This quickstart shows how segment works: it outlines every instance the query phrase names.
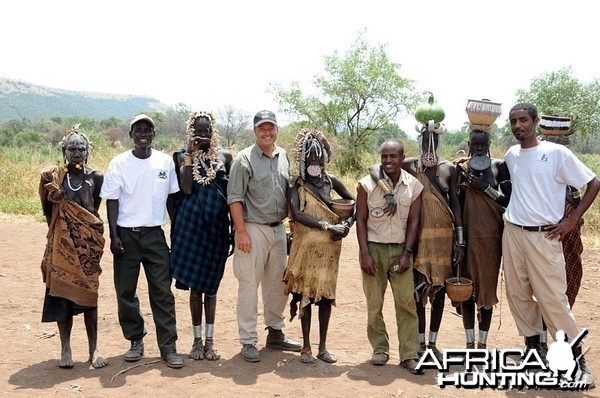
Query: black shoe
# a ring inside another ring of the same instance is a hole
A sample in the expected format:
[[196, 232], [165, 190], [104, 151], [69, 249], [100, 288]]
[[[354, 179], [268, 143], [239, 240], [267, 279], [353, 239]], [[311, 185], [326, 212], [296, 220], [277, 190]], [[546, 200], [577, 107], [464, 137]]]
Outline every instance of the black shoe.
[[130, 362], [135, 362], [140, 360], [144, 353], [144, 347], [143, 340], [139, 339], [141, 340], [135, 340], [131, 341], [131, 346], [129, 350], [125, 353], [124, 357], [125, 361]]
[[587, 366], [585, 358], [582, 354], [582, 347], [578, 347], [573, 349], [573, 353], [578, 364], [579, 370], [581, 375], [580, 376], [579, 381], [585, 383], [587, 387], [587, 389], [591, 389], [595, 388], [595, 380], [588, 367]]
[[524, 360], [528, 353], [533, 350], [537, 351], [539, 355], [541, 351], [540, 335], [533, 335], [535, 336], [526, 337], [525, 340], [525, 350], [521, 359], [522, 360]]
[[184, 364], [182, 358], [178, 355], [176, 351], [172, 351], [162, 357], [165, 360], [168, 367], [175, 368], [175, 369], [182, 368]]
[[243, 344], [241, 352], [241, 354], [244, 360], [248, 362], [259, 362], [260, 360], [260, 355], [255, 345], [253, 344]]
[[288, 338], [282, 331], [270, 327], [266, 327], [269, 331], [266, 341], [266, 346], [270, 348], [297, 352], [301, 351], [301, 344]]

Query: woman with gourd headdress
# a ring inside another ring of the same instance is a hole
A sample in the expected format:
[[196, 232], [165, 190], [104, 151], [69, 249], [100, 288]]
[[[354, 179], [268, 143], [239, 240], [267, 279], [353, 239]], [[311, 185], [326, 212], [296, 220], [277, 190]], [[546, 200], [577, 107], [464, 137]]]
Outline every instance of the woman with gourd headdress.
[[[436, 345], [438, 333], [440, 329], [445, 301], [445, 281], [452, 276], [452, 267], [462, 262], [466, 241], [463, 232], [461, 210], [457, 192], [457, 172], [455, 164], [441, 158], [440, 143], [439, 137], [445, 133], [446, 129], [442, 122], [445, 116], [443, 110], [436, 103], [430, 92], [428, 102], [417, 109], [415, 116], [418, 122], [417, 129], [419, 133], [419, 156], [405, 159], [402, 167], [418, 179], [424, 187], [422, 195], [418, 246], [414, 261], [415, 285], [427, 287], [420, 291], [417, 300], [417, 312], [419, 319], [419, 330], [420, 352], [424, 352], [427, 347], [441, 360], [441, 353]], [[428, 340], [426, 334], [426, 314], [427, 294], [431, 303], [429, 332]]]
[[[354, 219], [354, 197], [338, 178], [325, 172], [325, 166], [329, 161], [331, 154], [329, 143], [320, 131], [304, 129], [298, 134], [296, 140], [295, 153], [300, 175], [291, 180], [291, 189], [289, 203], [293, 220], [293, 240], [287, 267], [284, 274], [287, 294], [292, 293], [291, 318], [295, 317], [300, 302], [299, 317], [302, 325], [303, 339], [300, 361], [304, 363], [313, 363], [315, 359], [312, 354], [310, 340], [311, 312], [311, 304], [319, 305], [320, 335], [317, 358], [329, 363], [337, 362], [336, 357], [327, 351], [326, 340], [332, 305], [335, 305], [335, 296], [341, 248], [341, 239], [347, 236]], [[333, 190], [345, 201], [349, 211], [344, 214], [338, 208], [338, 202], [331, 197]]]

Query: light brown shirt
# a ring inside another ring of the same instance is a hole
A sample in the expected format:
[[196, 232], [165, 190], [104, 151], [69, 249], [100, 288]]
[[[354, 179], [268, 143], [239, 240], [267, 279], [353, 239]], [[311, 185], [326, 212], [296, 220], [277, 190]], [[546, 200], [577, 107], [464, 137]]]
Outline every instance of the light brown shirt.
[[[367, 202], [369, 214], [367, 222], [367, 238], [369, 242], [382, 243], [395, 243], [400, 244], [404, 243], [408, 217], [411, 204], [419, 195], [422, 191], [423, 187], [421, 183], [411, 175], [405, 171], [401, 169], [401, 175], [399, 180], [393, 191], [398, 206], [396, 214], [392, 216], [385, 215], [383, 210], [386, 205], [384, 193], [377, 185], [370, 176], [363, 177], [359, 182], [367, 194]], [[391, 180], [385, 174], [385, 178], [391, 186], [392, 184]]]

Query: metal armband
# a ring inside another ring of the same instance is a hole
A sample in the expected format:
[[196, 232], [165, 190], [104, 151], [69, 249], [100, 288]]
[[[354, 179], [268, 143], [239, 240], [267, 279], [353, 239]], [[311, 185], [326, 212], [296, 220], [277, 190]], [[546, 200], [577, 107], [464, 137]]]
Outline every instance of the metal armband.
[[498, 199], [501, 195], [498, 191], [492, 188], [491, 185], [487, 185], [489, 186], [484, 190], [484, 193], [494, 200]]
[[466, 246], [466, 242], [464, 236], [464, 231], [462, 226], [457, 226], [456, 229], [456, 245], [461, 247], [465, 247]]

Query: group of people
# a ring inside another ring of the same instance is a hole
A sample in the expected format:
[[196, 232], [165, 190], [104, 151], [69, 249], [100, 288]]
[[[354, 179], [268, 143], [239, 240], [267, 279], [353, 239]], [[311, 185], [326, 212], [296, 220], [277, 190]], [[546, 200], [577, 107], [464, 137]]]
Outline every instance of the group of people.
[[[578, 379], [590, 388], [595, 387], [595, 381], [586, 364], [577, 327], [571, 309], [581, 281], [581, 242], [579, 233], [583, 215], [600, 191], [600, 180], [565, 146], [539, 139], [536, 133], [539, 120], [537, 108], [533, 104], [519, 103], [510, 110], [510, 128], [518, 143], [507, 150], [504, 160], [490, 158], [490, 136], [483, 126], [474, 126], [469, 136], [469, 156], [451, 162], [440, 159], [439, 126], [422, 126], [419, 137], [419, 157], [405, 159], [403, 144], [395, 139], [384, 142], [380, 149], [381, 163], [370, 168], [369, 175], [359, 181], [356, 222], [364, 291], [367, 299], [368, 319], [367, 333], [373, 349], [371, 364], [383, 365], [389, 360], [389, 340], [382, 314], [383, 298], [389, 280], [394, 298], [401, 365], [413, 373], [420, 373], [415, 366], [416, 359], [428, 351], [441, 361], [442, 355], [436, 344], [444, 307], [446, 280], [462, 268], [462, 275], [473, 280], [474, 291], [466, 301], [453, 303], [462, 317], [466, 338], [466, 348], [486, 349], [493, 308], [498, 302], [496, 291], [500, 266], [504, 264], [507, 300], [520, 335], [524, 336], [526, 351], [536, 350], [543, 356], [546, 349], [546, 326], [559, 342], [569, 341], [580, 372]], [[431, 302], [430, 331], [426, 341], [425, 305]], [[479, 334], [475, 340], [475, 319], [477, 312]], [[583, 187], [586, 191], [580, 198], [579, 189]]]
[[[180, 368], [184, 364], [176, 349], [177, 332], [172, 280], [176, 288], [190, 291], [189, 300], [194, 338], [189, 358], [215, 360], [220, 358], [214, 344], [216, 297], [231, 244], [233, 248], [233, 272], [238, 282], [237, 317], [242, 359], [251, 362], [261, 361], [258, 349], [258, 287], [262, 290], [267, 347], [300, 352], [301, 363], [313, 363], [317, 359], [333, 364], [337, 359], [327, 348], [327, 333], [335, 296], [341, 244], [355, 221], [367, 311], [367, 336], [373, 350], [371, 364], [384, 365], [389, 359], [389, 339], [382, 312], [388, 281], [394, 297], [401, 366], [418, 375], [417, 360], [427, 349], [441, 357], [436, 345], [445, 302], [445, 282], [460, 266], [463, 275], [475, 281], [472, 297], [456, 305], [463, 318], [467, 348], [486, 348], [500, 267], [503, 258], [508, 304], [528, 348], [537, 350], [546, 324], [553, 336], [561, 329], [570, 341], [579, 333], [570, 309], [575, 299], [567, 296], [567, 280], [561, 239], [580, 226], [581, 219], [600, 189], [600, 180], [564, 146], [537, 139], [538, 110], [531, 104], [516, 104], [510, 111], [510, 128], [519, 143], [508, 150], [504, 160], [489, 158], [490, 135], [475, 128], [469, 134], [469, 156], [452, 162], [441, 159], [439, 136], [443, 129], [424, 126], [419, 137], [419, 156], [406, 159], [402, 141], [388, 139], [380, 146], [380, 164], [374, 165], [358, 183], [356, 199], [338, 178], [325, 171], [332, 151], [322, 131], [303, 129], [297, 136], [294, 151], [299, 175], [291, 177], [287, 151], [276, 144], [279, 128], [273, 111], [258, 111], [253, 122], [256, 142], [234, 156], [220, 148], [214, 115], [209, 112], [192, 112], [187, 122], [187, 145], [171, 157], [152, 148], [156, 123], [144, 113], [131, 119], [129, 134], [135, 147], [113, 158], [105, 175], [88, 167], [89, 140], [74, 126], [61, 143], [66, 165], [41, 173], [40, 196], [49, 227], [48, 242], [42, 265], [46, 291], [42, 321], [58, 323], [62, 346], [61, 367], [73, 367], [69, 341], [74, 314], [84, 313], [92, 366], [101, 367], [107, 363], [97, 350], [97, 295], [103, 244], [103, 224], [97, 213], [102, 197], [106, 202], [119, 320], [125, 338], [132, 344], [123, 359], [136, 362], [143, 356], [146, 331], [136, 292], [141, 264], [145, 271], [160, 354], [169, 367]], [[283, 333], [285, 307], [291, 294], [290, 319], [299, 316], [304, 341], [298, 344]], [[319, 306], [319, 343], [316, 358], [312, 354], [310, 338], [312, 304]], [[332, 193], [356, 204], [356, 213], [341, 215], [336, 210]], [[565, 194], [585, 186], [585, 193], [565, 215]], [[587, 383], [594, 384], [578, 345], [573, 348]], [[162, 228], [169, 215], [171, 222], [171, 249], [168, 245]], [[285, 218], [294, 234], [288, 260]], [[430, 333], [426, 338], [426, 303], [431, 302]], [[475, 312], [480, 313], [477, 346], [474, 329]]]

